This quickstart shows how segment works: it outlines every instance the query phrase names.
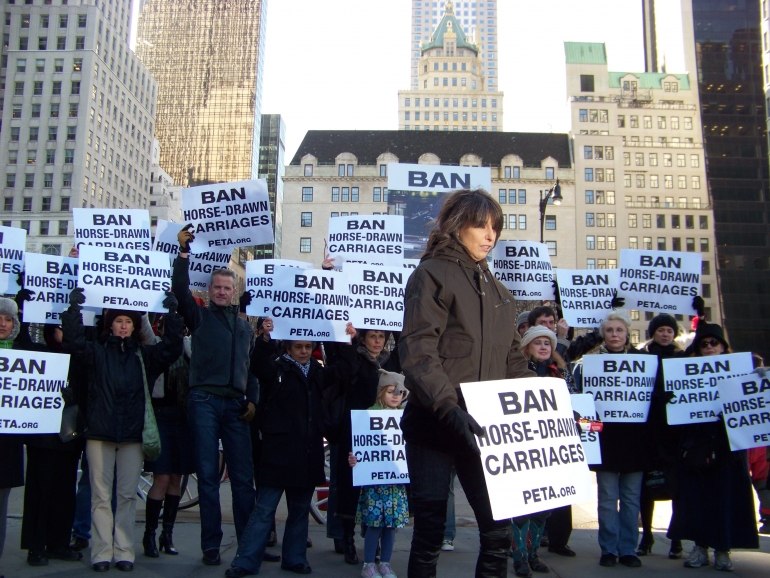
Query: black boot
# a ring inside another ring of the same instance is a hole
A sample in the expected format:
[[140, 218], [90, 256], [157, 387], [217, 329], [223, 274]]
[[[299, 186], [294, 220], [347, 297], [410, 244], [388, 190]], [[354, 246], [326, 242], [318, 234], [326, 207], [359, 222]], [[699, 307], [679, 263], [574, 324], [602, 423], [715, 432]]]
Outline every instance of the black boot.
[[163, 529], [159, 541], [159, 546], [161, 550], [170, 555], [178, 555], [178, 550], [174, 547], [172, 535], [181, 496], [170, 495], [166, 495], [163, 514]]
[[146, 523], [145, 530], [142, 542], [145, 556], [157, 558], [159, 554], [155, 539], [159, 518], [160, 512], [163, 507], [163, 501], [154, 499], [148, 497], [146, 503]]
[[408, 574], [409, 578], [436, 578], [436, 569], [443, 539], [443, 532], [426, 535], [414, 530], [408, 564]]
[[347, 564], [356, 565], [359, 560], [357, 555], [354, 536], [355, 532], [355, 520], [343, 520], [343, 547], [344, 559]]
[[507, 576], [507, 564], [510, 554], [512, 538], [512, 531], [509, 523], [506, 527], [487, 531], [480, 532], [480, 551], [476, 567], [475, 578], [498, 578]]

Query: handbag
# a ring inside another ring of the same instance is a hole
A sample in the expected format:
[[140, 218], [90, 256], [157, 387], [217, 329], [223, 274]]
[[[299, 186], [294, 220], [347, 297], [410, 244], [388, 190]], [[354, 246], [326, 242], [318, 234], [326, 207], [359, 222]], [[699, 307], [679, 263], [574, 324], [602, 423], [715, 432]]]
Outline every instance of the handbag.
[[144, 386], [145, 398], [144, 424], [142, 434], [142, 449], [148, 462], [157, 460], [161, 452], [161, 444], [159, 432], [151, 400], [151, 396], [148, 385], [147, 380], [144, 362], [140, 351], [138, 348], [136, 352], [139, 359], [142, 370], [142, 377]]
[[65, 443], [70, 442], [83, 436], [86, 432], [88, 428], [85, 424], [85, 420], [82, 415], [78, 404], [65, 406], [62, 411], [62, 417], [59, 435], [60, 440]]

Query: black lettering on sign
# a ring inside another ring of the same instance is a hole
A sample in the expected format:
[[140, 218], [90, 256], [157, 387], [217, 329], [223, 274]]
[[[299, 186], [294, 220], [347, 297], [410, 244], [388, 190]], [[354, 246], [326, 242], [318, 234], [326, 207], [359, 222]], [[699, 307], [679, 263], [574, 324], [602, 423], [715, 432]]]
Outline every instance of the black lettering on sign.
[[105, 261], [120, 262], [138, 263], [149, 264], [150, 260], [149, 254], [144, 256], [136, 254], [135, 255], [125, 254], [119, 257], [117, 253], [109, 252], [105, 252], [104, 257]]
[[661, 267], [681, 269], [681, 258], [668, 257], [667, 259], [661, 256], [654, 259], [651, 255], [642, 255], [640, 258], [640, 265], [650, 267]]
[[347, 221], [347, 230], [361, 230], [368, 229], [372, 230], [377, 229], [385, 230], [385, 220], [364, 220], [360, 222], [356, 221]]
[[506, 249], [506, 257], [539, 257], [539, 249], [536, 247], [521, 247], [517, 249], [517, 247], [509, 246]]
[[295, 287], [300, 288], [310, 288], [334, 290], [334, 279], [313, 277], [308, 278], [306, 275], [295, 275]]
[[109, 215], [93, 214], [93, 224], [96, 226], [115, 225], [120, 226], [124, 225], [131, 226], [131, 216], [122, 214], [118, 215]]
[[205, 191], [201, 193], [201, 202], [204, 204], [209, 204], [224, 201], [233, 201], [239, 199], [245, 200], [246, 198], [245, 188], [241, 187], [240, 191], [237, 189], [231, 187], [229, 194], [227, 190], [220, 190], [216, 196], [214, 191]]
[[572, 275], [572, 281], [573, 285], [579, 286], [588, 285], [609, 285], [609, 275], [588, 275], [584, 276], [580, 275]]

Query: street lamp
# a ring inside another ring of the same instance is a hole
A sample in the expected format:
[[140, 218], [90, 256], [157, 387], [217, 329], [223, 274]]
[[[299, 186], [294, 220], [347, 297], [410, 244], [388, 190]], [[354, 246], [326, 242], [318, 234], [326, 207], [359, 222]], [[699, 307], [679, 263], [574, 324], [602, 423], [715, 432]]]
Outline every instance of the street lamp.
[[547, 205], [549, 200], [553, 197], [553, 204], [559, 206], [563, 199], [561, 192], [561, 188], [559, 184], [559, 179], [557, 178], [553, 187], [546, 193], [545, 197], [543, 197], [543, 191], [540, 189], [540, 201], [539, 205], [540, 213], [540, 242], [544, 244], [544, 222]]

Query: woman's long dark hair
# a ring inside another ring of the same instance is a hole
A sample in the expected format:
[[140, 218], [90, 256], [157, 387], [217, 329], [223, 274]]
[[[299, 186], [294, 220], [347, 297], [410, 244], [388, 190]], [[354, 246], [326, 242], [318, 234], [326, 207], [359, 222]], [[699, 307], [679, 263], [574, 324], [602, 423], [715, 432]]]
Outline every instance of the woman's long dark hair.
[[437, 251], [453, 242], [458, 240], [459, 232], [467, 228], [476, 227], [485, 227], [490, 217], [498, 239], [503, 228], [503, 212], [498, 202], [484, 190], [460, 190], [450, 194], [443, 204], [438, 216], [430, 233], [424, 256], [431, 257], [435, 255]]

